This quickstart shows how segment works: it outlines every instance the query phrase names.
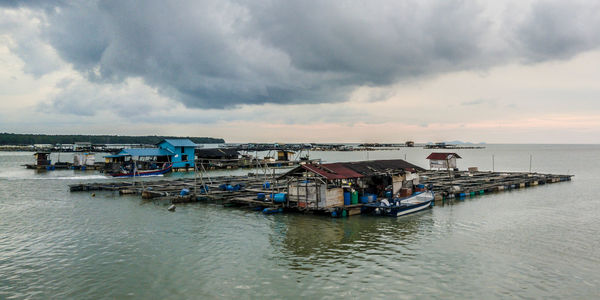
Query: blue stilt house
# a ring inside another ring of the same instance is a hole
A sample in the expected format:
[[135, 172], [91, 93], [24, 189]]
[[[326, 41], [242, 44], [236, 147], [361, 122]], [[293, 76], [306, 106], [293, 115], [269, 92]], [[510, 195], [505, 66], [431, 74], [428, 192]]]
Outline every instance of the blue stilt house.
[[198, 145], [188, 139], [165, 139], [157, 144], [158, 148], [166, 150], [172, 154], [171, 159], [174, 169], [186, 168], [194, 168], [195, 149]]

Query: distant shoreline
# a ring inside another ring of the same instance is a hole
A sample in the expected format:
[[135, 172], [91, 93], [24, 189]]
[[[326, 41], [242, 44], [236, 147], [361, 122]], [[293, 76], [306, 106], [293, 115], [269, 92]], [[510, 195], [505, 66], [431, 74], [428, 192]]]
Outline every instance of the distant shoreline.
[[221, 144], [226, 142], [223, 138], [201, 137], [186, 137], [164, 136], [131, 136], [109, 135], [57, 135], [35, 134], [26, 134], [0, 133], [0, 146], [12, 148], [19, 147], [35, 151], [35, 145], [59, 145], [64, 144], [68, 145], [81, 144], [104, 145], [111, 144], [125, 144], [148, 145], [154, 145], [165, 139], [187, 138], [198, 144]]

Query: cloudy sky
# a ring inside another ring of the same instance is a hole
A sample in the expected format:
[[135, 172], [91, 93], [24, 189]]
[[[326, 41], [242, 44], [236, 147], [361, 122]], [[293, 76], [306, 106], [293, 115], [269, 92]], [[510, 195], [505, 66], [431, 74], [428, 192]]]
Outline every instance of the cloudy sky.
[[412, 140], [419, 142], [457, 140], [494, 143], [600, 143], [600, 1], [460, 1], [456, 0], [324, 1], [301, 0], [273, 1], [211, 0], [175, 1], [0, 1], [0, 132], [62, 134], [103, 134], [205, 136], [223, 137], [229, 142], [397, 142]]

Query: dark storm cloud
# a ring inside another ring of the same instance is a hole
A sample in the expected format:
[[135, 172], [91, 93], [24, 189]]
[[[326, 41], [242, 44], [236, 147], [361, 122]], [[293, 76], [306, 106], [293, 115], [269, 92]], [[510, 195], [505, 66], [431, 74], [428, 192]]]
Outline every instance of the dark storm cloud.
[[[579, 24], [592, 21], [597, 25], [597, 13], [588, 11], [589, 7], [582, 2], [569, 7], [562, 2], [535, 4], [524, 19], [506, 33], [508, 41], [494, 35], [492, 23], [484, 15], [483, 8], [470, 1], [310, 1], [150, 1], [141, 2], [125, 1], [73, 2], [44, 6], [47, 17], [43, 35], [62, 58], [92, 81], [102, 83], [116, 83], [132, 77], [142, 79], [160, 92], [191, 107], [212, 108], [228, 108], [240, 104], [283, 103], [315, 103], [344, 101], [357, 86], [384, 86], [404, 80], [459, 70], [481, 69], [519, 59], [534, 61], [568, 57], [597, 46], [599, 41], [593, 29]], [[499, 47], [490, 49], [490, 39]]]
[[518, 29], [516, 35], [520, 44], [525, 51], [524, 55], [530, 60], [537, 61], [560, 58], [567, 58], [582, 52], [597, 48], [600, 43], [600, 35], [597, 30], [600, 26], [600, 3], [596, 1], [583, 2], [579, 1], [570, 2], [558, 1], [542, 1], [534, 4], [530, 14]]

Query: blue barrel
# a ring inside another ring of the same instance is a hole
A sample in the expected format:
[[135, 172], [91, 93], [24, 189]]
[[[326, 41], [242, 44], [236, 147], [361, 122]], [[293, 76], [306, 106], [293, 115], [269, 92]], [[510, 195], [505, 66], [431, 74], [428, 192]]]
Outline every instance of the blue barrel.
[[417, 187], [419, 189], [424, 189], [425, 188], [424, 184], [418, 184]]
[[368, 203], [369, 201], [369, 196], [367, 195], [362, 195], [364, 196], [360, 196], [360, 202], [364, 204]]
[[258, 193], [257, 196], [257, 200], [264, 201], [266, 197], [265, 194], [266, 193]]
[[392, 197], [392, 191], [386, 191], [385, 193], [385, 197], [389, 199], [393, 198]]
[[270, 214], [279, 213], [283, 212], [283, 209], [281, 208], [264, 208], [262, 212], [265, 214]]
[[344, 192], [344, 205], [350, 205], [351, 203], [351, 193], [349, 192]]
[[264, 183], [263, 186], [264, 189], [269, 189], [270, 187], [270, 181], [269, 183], [268, 181]]
[[274, 195], [273, 200], [274, 202], [278, 203], [282, 203], [286, 201], [286, 196], [288, 196], [284, 193], [278, 193]]
[[184, 196], [189, 194], [189, 189], [185, 188], [180, 191], [180, 196]]

